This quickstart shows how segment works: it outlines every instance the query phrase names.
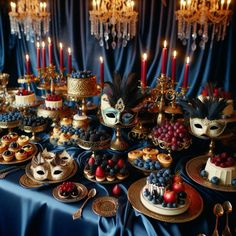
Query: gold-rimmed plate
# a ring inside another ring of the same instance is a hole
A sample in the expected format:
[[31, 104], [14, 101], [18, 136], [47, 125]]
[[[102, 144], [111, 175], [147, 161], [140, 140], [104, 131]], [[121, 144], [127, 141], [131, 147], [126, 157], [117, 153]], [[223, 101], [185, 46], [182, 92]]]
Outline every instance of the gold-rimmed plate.
[[13, 164], [17, 164], [25, 162], [31, 159], [32, 159], [32, 157], [36, 155], [38, 151], [38, 149], [36, 145], [32, 143], [30, 143], [33, 147], [34, 145], [34, 152], [29, 156], [23, 160], [16, 160], [15, 158], [11, 161], [8, 162], [6, 161], [1, 157], [0, 158], [0, 164], [9, 165]]
[[209, 157], [209, 155], [202, 155], [197, 157], [196, 157], [188, 161], [186, 165], [186, 172], [191, 179], [197, 183], [207, 188], [219, 191], [228, 192], [236, 192], [236, 186], [217, 185], [214, 184], [209, 181], [208, 179], [204, 178], [200, 175], [200, 171], [205, 167], [207, 160]]
[[146, 183], [146, 178], [142, 178], [131, 185], [128, 190], [128, 199], [135, 210], [145, 215], [155, 219], [158, 220], [171, 223], [182, 223], [191, 221], [198, 217], [201, 213], [203, 209], [203, 202], [202, 198], [198, 192], [192, 187], [188, 184], [185, 183], [185, 190], [190, 200], [190, 205], [187, 211], [179, 215], [171, 216], [161, 215], [151, 211], [146, 208], [142, 203], [140, 197], [140, 191], [142, 190]]
[[78, 196], [74, 197], [74, 198], [72, 197], [68, 198], [64, 198], [60, 196], [59, 191], [60, 185], [54, 188], [52, 193], [53, 197], [57, 200], [65, 203], [69, 203], [76, 202], [81, 200], [87, 196], [88, 192], [87, 188], [83, 185], [82, 184], [73, 182], [76, 186], [78, 190]]
[[25, 174], [21, 176], [19, 180], [19, 184], [23, 187], [26, 188], [37, 188], [42, 186], [44, 185], [38, 182], [34, 181], [28, 177], [27, 176], [26, 174]]
[[25, 170], [27, 177], [28, 177], [32, 180], [36, 182], [38, 182], [44, 184], [51, 184], [63, 182], [67, 180], [76, 174], [76, 173], [78, 169], [78, 167], [75, 161], [73, 161], [73, 169], [72, 169], [70, 174], [68, 174], [65, 178], [58, 180], [45, 180], [41, 181], [37, 180], [33, 177], [32, 171], [30, 167], [31, 167], [31, 163], [27, 164]]
[[94, 200], [92, 206], [92, 208], [95, 214], [105, 217], [111, 217], [116, 215], [118, 208], [118, 199], [114, 197], [108, 196], [102, 196], [104, 197], [99, 197]]

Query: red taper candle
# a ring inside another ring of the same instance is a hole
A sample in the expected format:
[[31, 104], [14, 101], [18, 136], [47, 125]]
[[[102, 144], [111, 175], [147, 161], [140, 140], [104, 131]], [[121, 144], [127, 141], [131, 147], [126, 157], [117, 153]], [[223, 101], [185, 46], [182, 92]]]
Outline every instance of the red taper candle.
[[173, 51], [172, 64], [172, 75], [171, 73], [172, 77], [172, 83], [175, 83], [176, 77], [176, 58], [177, 54], [176, 50]]
[[63, 71], [64, 67], [64, 63], [63, 48], [63, 44], [61, 43], [59, 43], [60, 51], [60, 70]]
[[103, 57], [100, 57], [100, 85], [103, 90], [104, 87], [104, 62]]
[[146, 87], [147, 73], [147, 55], [145, 52], [142, 57], [141, 68], [141, 87], [144, 88]]
[[37, 62], [37, 69], [40, 69], [40, 44], [38, 41], [37, 44], [36, 54]]
[[42, 45], [42, 68], [44, 69], [46, 66], [46, 54], [45, 47], [45, 43], [43, 40]]
[[29, 56], [30, 55], [26, 54], [26, 72], [28, 76], [30, 73], [30, 61]]
[[71, 48], [68, 48], [68, 73], [71, 74], [72, 70], [72, 61]]
[[52, 43], [50, 37], [48, 37], [48, 46], [49, 60], [49, 64], [52, 65], [53, 64], [52, 59]]
[[166, 70], [167, 58], [167, 42], [165, 39], [164, 44], [164, 46], [162, 52], [162, 64], [161, 73], [165, 75], [166, 74]]
[[187, 57], [186, 62], [184, 74], [183, 87], [183, 88], [187, 88], [188, 84], [189, 69], [189, 65], [190, 59], [191, 58]]

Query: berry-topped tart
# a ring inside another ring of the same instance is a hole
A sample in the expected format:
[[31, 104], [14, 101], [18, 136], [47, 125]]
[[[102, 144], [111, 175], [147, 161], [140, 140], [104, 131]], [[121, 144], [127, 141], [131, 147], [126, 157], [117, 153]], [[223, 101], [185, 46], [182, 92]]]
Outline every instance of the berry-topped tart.
[[66, 202], [74, 202], [78, 201], [82, 199], [86, 196], [88, 192], [87, 188], [83, 185], [82, 184], [69, 181], [65, 181], [67, 182], [64, 182], [55, 188], [54, 187], [53, 194], [54, 198], [59, 201]]
[[85, 177], [90, 180], [94, 182], [98, 182], [106, 184], [117, 182], [121, 181], [127, 178], [129, 174], [128, 171], [127, 167], [126, 162], [123, 157], [119, 156], [120, 155], [106, 153], [104, 154], [92, 154], [89, 158], [87, 164], [85, 165], [84, 172]]
[[36, 100], [35, 94], [31, 91], [29, 91], [23, 88], [20, 88], [16, 94], [15, 95], [15, 105], [18, 106], [22, 107], [26, 106], [30, 106], [35, 104]]
[[162, 169], [157, 173], [152, 173], [147, 177], [145, 186], [141, 189], [140, 196], [141, 201], [145, 208], [153, 212], [161, 215], [172, 216], [181, 214], [188, 210], [190, 204], [190, 200], [185, 189], [185, 185], [182, 179], [179, 175], [172, 175], [171, 170], [169, 169]]
[[216, 185], [235, 186], [236, 188], [236, 162], [235, 157], [234, 157], [226, 152], [223, 152], [212, 156], [208, 158], [206, 163], [205, 168], [200, 171], [200, 175], [204, 178], [208, 179], [211, 183]]
[[152, 135], [153, 142], [155, 145], [159, 145], [160, 148], [166, 149], [172, 151], [181, 151], [182, 149], [186, 149], [190, 146], [191, 142], [191, 138], [187, 128], [183, 123], [179, 121], [173, 122], [166, 121], [163, 125], [159, 125], [153, 128]]
[[98, 129], [96, 128], [90, 127], [87, 129], [81, 129], [80, 133], [79, 134], [78, 144], [81, 148], [89, 150], [89, 149], [93, 150], [97, 150], [106, 149], [110, 147], [111, 137], [105, 130]]

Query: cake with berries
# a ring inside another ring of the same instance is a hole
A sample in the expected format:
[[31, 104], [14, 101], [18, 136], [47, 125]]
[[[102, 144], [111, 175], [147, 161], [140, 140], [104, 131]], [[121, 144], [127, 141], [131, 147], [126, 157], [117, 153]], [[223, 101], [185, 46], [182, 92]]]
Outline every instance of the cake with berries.
[[29, 91], [25, 89], [20, 89], [15, 95], [15, 105], [18, 106], [29, 106], [34, 104], [36, 100], [35, 94], [31, 91]]
[[190, 203], [190, 201], [185, 190], [185, 186], [182, 179], [179, 175], [172, 175], [170, 169], [162, 169], [157, 173], [152, 173], [147, 177], [146, 184], [143, 188], [140, 193], [140, 198], [143, 205], [149, 210], [158, 214], [172, 216], [181, 214], [188, 210]]
[[200, 173], [202, 177], [206, 178], [212, 183], [218, 185], [225, 185], [229, 186], [231, 185], [236, 186], [236, 163], [235, 158], [234, 158], [224, 151], [223, 153], [215, 155], [212, 156], [208, 158], [205, 168]]
[[69, 182], [64, 182], [59, 186], [59, 190], [58, 193], [61, 198], [66, 199], [74, 198], [78, 197], [79, 193], [78, 189], [75, 183], [71, 182], [67, 181]]
[[128, 177], [128, 172], [125, 160], [120, 156], [114, 154], [114, 155], [107, 153], [103, 154], [92, 154], [89, 158], [87, 164], [85, 165], [84, 172], [85, 175], [88, 179], [95, 180], [98, 182], [110, 182], [120, 180], [120, 181]]
[[48, 94], [45, 100], [45, 104], [46, 108], [53, 109], [57, 110], [62, 108], [62, 99], [60, 95], [53, 94], [49, 94], [49, 96]]
[[87, 71], [83, 71], [81, 72], [73, 72], [71, 75], [71, 77], [68, 77], [67, 84], [67, 88], [68, 94], [69, 96], [84, 97], [94, 96], [98, 93], [97, 89], [96, 76], [91, 73], [93, 72]]

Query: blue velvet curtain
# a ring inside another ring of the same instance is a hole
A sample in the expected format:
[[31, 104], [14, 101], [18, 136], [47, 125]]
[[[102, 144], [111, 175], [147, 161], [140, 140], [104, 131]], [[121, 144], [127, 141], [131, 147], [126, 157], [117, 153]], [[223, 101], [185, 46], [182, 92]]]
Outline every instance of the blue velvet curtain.
[[[99, 56], [103, 56], [105, 60], [105, 79], [110, 80], [114, 71], [119, 71], [119, 73], [125, 76], [130, 72], [135, 72], [140, 76], [140, 60], [142, 53], [148, 52], [148, 84], [152, 86], [156, 85], [156, 78], [160, 75], [161, 65], [161, 53], [164, 39], [167, 39], [169, 51], [168, 57], [167, 74], [170, 75], [171, 69], [170, 51], [174, 49], [178, 50], [177, 74], [178, 88], [182, 84], [184, 69], [184, 62], [186, 55], [190, 55], [191, 59], [190, 75], [189, 82], [190, 87], [188, 95], [196, 96], [208, 80], [216, 83], [224, 89], [233, 93], [236, 86], [236, 77], [234, 64], [236, 61], [236, 51], [235, 47], [236, 35], [236, 6], [235, 2], [232, 3], [234, 13], [230, 25], [227, 29], [227, 36], [223, 42], [214, 42], [211, 48], [210, 42], [208, 42], [204, 51], [198, 47], [196, 51], [192, 53], [190, 44], [184, 47], [181, 42], [177, 39], [177, 29], [174, 12], [179, 1], [173, 0], [167, 0], [167, 7], [163, 5], [161, 0], [135, 0], [135, 8], [139, 12], [137, 30], [137, 36], [124, 48], [121, 47], [107, 50], [99, 46], [98, 42], [90, 33], [89, 9], [92, 7], [92, 0], [69, 0], [65, 1], [55, 0], [48, 1], [51, 15], [50, 35], [54, 46], [54, 62], [58, 67], [59, 61], [59, 53], [58, 46], [59, 42], [64, 42], [65, 48], [72, 47], [73, 67], [77, 70], [92, 70], [95, 74], [99, 75]], [[17, 37], [10, 35], [9, 16], [8, 18], [9, 6], [9, 2], [0, 0], [0, 70], [6, 72], [10, 73], [11, 77], [10, 85], [16, 85], [16, 80], [19, 75], [23, 75], [25, 71], [24, 62], [25, 53], [30, 53], [31, 63], [31, 69], [36, 75], [36, 42], [27, 42], [23, 37], [20, 41]]]

